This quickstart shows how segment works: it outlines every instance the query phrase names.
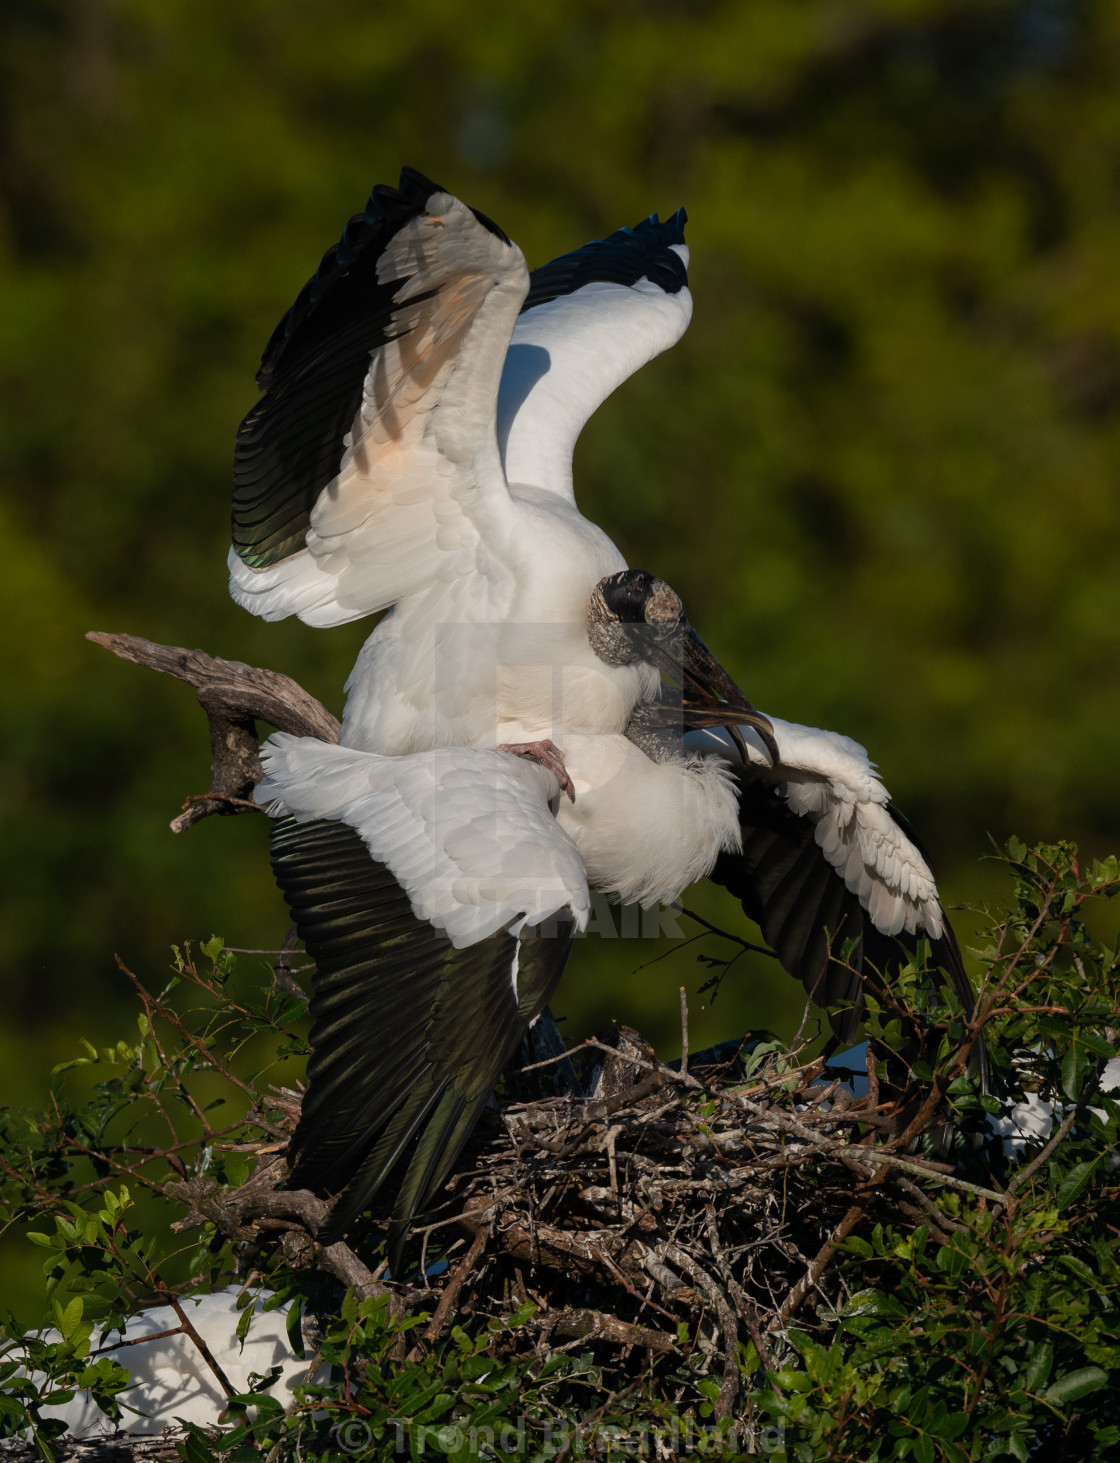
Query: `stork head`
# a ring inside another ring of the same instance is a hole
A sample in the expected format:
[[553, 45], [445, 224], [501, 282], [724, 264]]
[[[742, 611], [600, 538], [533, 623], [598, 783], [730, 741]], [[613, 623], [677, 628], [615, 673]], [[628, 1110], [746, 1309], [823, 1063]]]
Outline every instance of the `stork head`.
[[592, 593], [588, 607], [588, 639], [598, 658], [612, 666], [627, 666], [645, 662], [661, 665], [659, 652], [671, 654], [681, 641], [687, 621], [681, 600], [668, 584], [645, 571], [625, 570], [602, 579]]
[[678, 594], [666, 583], [645, 571], [625, 570], [602, 579], [591, 594], [588, 607], [588, 639], [597, 657], [608, 665], [618, 667], [648, 663], [681, 687], [681, 721], [683, 730], [724, 725], [743, 747], [735, 728], [743, 724], [755, 729], [775, 764], [780, 760], [771, 722], [755, 708], [691, 627]]

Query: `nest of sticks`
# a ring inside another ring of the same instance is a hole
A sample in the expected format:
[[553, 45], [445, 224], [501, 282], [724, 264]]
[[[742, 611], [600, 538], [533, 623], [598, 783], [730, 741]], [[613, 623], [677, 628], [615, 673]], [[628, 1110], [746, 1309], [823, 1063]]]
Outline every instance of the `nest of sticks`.
[[[593, 1083], [593, 1097], [566, 1093], [494, 1105], [476, 1133], [437, 1209], [421, 1217], [414, 1235], [415, 1279], [390, 1280], [376, 1263], [379, 1220], [375, 1212], [368, 1234], [350, 1244], [318, 1245], [314, 1234], [328, 1204], [310, 1193], [282, 1189], [287, 1173], [272, 1121], [255, 1173], [240, 1190], [222, 1190], [208, 1179], [187, 1180], [176, 1187], [191, 1212], [176, 1228], [187, 1229], [207, 1220], [243, 1245], [248, 1266], [278, 1243], [289, 1263], [319, 1269], [366, 1295], [387, 1295], [394, 1313], [430, 1314], [421, 1345], [438, 1341], [456, 1317], [506, 1319], [527, 1302], [535, 1311], [502, 1345], [545, 1361], [564, 1350], [588, 1351], [618, 1381], [653, 1368], [671, 1378], [684, 1362], [719, 1381], [716, 1417], [733, 1415], [742, 1381], [740, 1346], [752, 1342], [763, 1374], [774, 1365], [770, 1349], [795, 1318], [804, 1329], [831, 1323], [849, 1298], [836, 1259], [843, 1240], [865, 1219], [911, 1217], [943, 1243], [952, 1224], [931, 1200], [939, 1186], [984, 1193], [943, 1163], [914, 1152], [897, 1095], [884, 1100], [876, 1088], [872, 1062], [867, 1095], [857, 1098], [817, 1060], [798, 1066], [771, 1058], [747, 1078], [735, 1042], [676, 1067], [661, 1063], [637, 1033], [624, 1028], [584, 1045], [581, 1080]], [[298, 1118], [299, 1094], [277, 1092], [272, 1117], [289, 1129]], [[516, 1087], [569, 1059], [554, 1056], [511, 1080]]]

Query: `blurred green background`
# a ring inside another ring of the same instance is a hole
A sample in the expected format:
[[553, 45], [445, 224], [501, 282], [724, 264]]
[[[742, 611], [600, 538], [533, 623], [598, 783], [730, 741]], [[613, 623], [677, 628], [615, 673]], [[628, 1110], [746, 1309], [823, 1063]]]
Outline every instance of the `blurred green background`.
[[[576, 0], [557, 8], [505, 0], [317, 0], [9, 0], [0, 13], [0, 362], [2, 815], [0, 1101], [31, 1101], [81, 1033], [108, 1040], [133, 1018], [114, 952], [152, 982], [164, 974], [169, 943], [221, 933], [233, 947], [275, 947], [288, 924], [268, 871], [263, 818], [213, 818], [178, 839], [166, 829], [182, 798], [208, 786], [206, 726], [188, 687], [116, 661], [81, 638], [88, 628], [136, 633], [287, 671], [340, 712], [342, 681], [369, 626], [323, 631], [257, 622], [227, 599], [224, 567], [232, 442], [267, 335], [369, 188], [411, 163], [496, 219], [535, 264], [653, 211], [688, 206], [695, 318], [683, 342], [625, 386], [589, 425], [575, 458], [579, 501], [629, 558], [673, 582], [705, 638], [759, 706], [793, 720], [842, 729], [870, 747], [894, 796], [924, 834], [950, 902], [999, 897], [988, 837], [1074, 838], [1094, 854], [1120, 843], [1120, 571], [1120, 8], [1111, 0]], [[704, 980], [695, 945], [631, 974], [665, 948], [587, 938], [560, 993], [571, 1038], [616, 1015], [641, 1025], [673, 1056], [678, 984]], [[694, 1045], [758, 1024], [791, 1031], [801, 1007], [791, 983], [758, 960], [712, 1010], [693, 994]], [[739, 930], [734, 908], [711, 890], [696, 905]]]

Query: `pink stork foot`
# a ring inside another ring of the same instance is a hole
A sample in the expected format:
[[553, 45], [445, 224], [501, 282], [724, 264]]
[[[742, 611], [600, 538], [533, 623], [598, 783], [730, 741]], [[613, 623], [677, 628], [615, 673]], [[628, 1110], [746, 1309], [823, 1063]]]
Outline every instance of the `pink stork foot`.
[[526, 743], [498, 745], [497, 750], [535, 761], [549, 770], [557, 777], [561, 789], [571, 801], [575, 802], [575, 790], [565, 766], [561, 752], [550, 739]]

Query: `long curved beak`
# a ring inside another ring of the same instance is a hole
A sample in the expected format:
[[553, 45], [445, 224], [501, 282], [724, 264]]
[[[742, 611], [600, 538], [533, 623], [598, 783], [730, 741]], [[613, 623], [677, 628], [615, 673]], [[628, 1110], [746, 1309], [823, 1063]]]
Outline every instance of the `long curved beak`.
[[687, 627], [683, 641], [681, 665], [672, 667], [669, 673], [679, 676], [683, 682], [682, 719], [685, 728], [724, 727], [737, 743], [744, 761], [748, 760], [745, 744], [736, 727], [748, 726], [756, 731], [774, 766], [780, 762], [780, 753], [774, 736], [772, 722], [756, 709], [691, 627]]

